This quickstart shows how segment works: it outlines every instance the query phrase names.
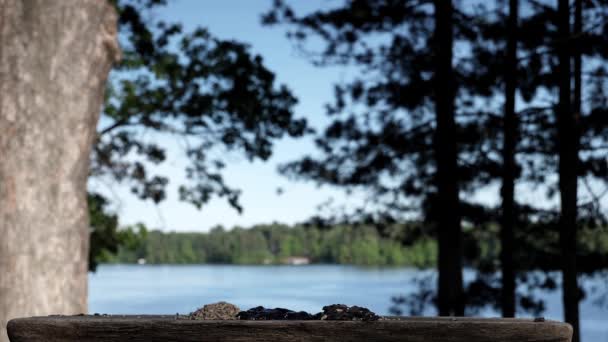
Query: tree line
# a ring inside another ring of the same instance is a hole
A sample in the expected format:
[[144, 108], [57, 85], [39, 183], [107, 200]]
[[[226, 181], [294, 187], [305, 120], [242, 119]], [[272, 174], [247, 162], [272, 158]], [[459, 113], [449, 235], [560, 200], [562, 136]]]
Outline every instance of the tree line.
[[[316, 226], [309, 222], [292, 226], [275, 223], [267, 225], [257, 225], [247, 228], [237, 227], [227, 230], [219, 225], [208, 232], [184, 232], [148, 230], [143, 224], [116, 229], [115, 236], [119, 243], [95, 249], [90, 264], [96, 266], [102, 263], [136, 263], [143, 258], [147, 264], [232, 264], [257, 265], [286, 263], [290, 257], [306, 257], [312, 264], [339, 264], [369, 266], [405, 266], [423, 269], [435, 268], [438, 244], [432, 236], [417, 236], [423, 223], [419, 221], [402, 224], [394, 224], [379, 231], [375, 225], [347, 224], [328, 226]], [[494, 270], [491, 264], [496, 264], [500, 254], [500, 227], [497, 223], [483, 228], [464, 227], [464, 265], [469, 268]], [[538, 270], [549, 272], [559, 270], [560, 266], [557, 249], [558, 239], [557, 234], [546, 234], [542, 237], [534, 236], [526, 241], [527, 252], [521, 258], [527, 258], [529, 262], [519, 262], [522, 271], [533, 272]], [[605, 265], [608, 248], [608, 229], [581, 229], [580, 248], [586, 266], [581, 273], [593, 273]], [[416, 236], [412, 241], [404, 245], [403, 240]], [[99, 240], [92, 245], [104, 246]], [[545, 288], [550, 291], [556, 288]]]
[[[382, 235], [374, 225], [337, 225], [329, 227], [319, 227], [308, 224], [290, 226], [281, 224], [259, 225], [247, 228], [237, 227], [227, 230], [219, 225], [208, 232], [165, 232], [156, 230], [148, 231], [143, 225], [120, 229], [119, 233], [128, 235], [130, 243], [122, 243], [117, 250], [101, 249], [95, 255], [92, 264], [107, 263], [136, 263], [143, 258], [147, 264], [228, 264], [251, 265], [284, 264], [291, 257], [305, 257], [313, 264], [337, 264], [367, 266], [405, 266], [426, 269], [434, 268], [437, 261], [437, 242], [430, 236], [417, 238], [413, 243], [403, 247], [403, 236], [408, 236], [421, 224], [412, 222], [408, 224], [395, 224], [390, 227], [390, 236]], [[465, 267], [480, 268], [485, 263], [495, 262], [500, 254], [499, 225], [494, 225], [486, 230], [484, 236], [476, 236], [478, 229], [465, 229]], [[551, 249], [556, 242], [555, 236], [540, 243], [527, 254], [528, 258], [545, 258], [544, 262], [532, 262], [527, 265], [525, 271], [555, 271], [560, 267]], [[584, 229], [581, 233], [581, 250], [593, 257], [608, 253], [608, 232], [594, 229]], [[590, 266], [591, 271], [597, 267]]]
[[[434, 266], [436, 253], [436, 243], [431, 239], [421, 239], [411, 246], [404, 248], [399, 241], [381, 236], [373, 226], [356, 227], [343, 225], [324, 229], [302, 225], [290, 226], [274, 224], [270, 225], [258, 225], [248, 228], [237, 227], [227, 230], [218, 226], [205, 233], [147, 231], [143, 228], [136, 231], [137, 244], [120, 246], [115, 253], [105, 250], [97, 255], [95, 263], [136, 263], [142, 258], [149, 264], [240, 264], [255, 265], [288, 263], [289, 257], [306, 257], [311, 264], [343, 264], [367, 266], [407, 266], [428, 268]], [[401, 231], [406, 227], [394, 227]]]

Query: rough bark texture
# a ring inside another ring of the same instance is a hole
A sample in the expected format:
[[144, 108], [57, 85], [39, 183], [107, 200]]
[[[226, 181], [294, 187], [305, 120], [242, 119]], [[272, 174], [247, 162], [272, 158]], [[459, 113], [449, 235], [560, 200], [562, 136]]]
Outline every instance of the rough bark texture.
[[559, 172], [559, 184], [561, 204], [560, 229], [560, 239], [562, 259], [563, 297], [565, 320], [572, 325], [574, 330], [573, 341], [579, 342], [579, 292], [577, 280], [576, 252], [577, 248], [577, 179], [579, 142], [578, 133], [578, 122], [576, 114], [572, 111], [571, 102], [571, 81], [570, 66], [571, 58], [569, 46], [570, 32], [570, 13], [568, 0], [559, 0], [558, 11], [558, 31], [559, 35], [558, 48], [559, 67], [558, 71], [559, 93], [559, 102], [557, 112], [558, 134]]
[[89, 231], [87, 210], [86, 191], [90, 147], [93, 141], [107, 76], [113, 61], [118, 58], [119, 50], [116, 40], [116, 13], [106, 1], [94, 0], [0, 0], [0, 237], [0, 341], [7, 341], [5, 325], [10, 318], [55, 313], [73, 314], [86, 311], [87, 289], [87, 266]]
[[509, 7], [507, 47], [505, 65], [505, 95], [504, 122], [503, 170], [501, 194], [502, 198], [502, 215], [500, 236], [501, 242], [501, 252], [500, 256], [502, 277], [501, 306], [503, 317], [514, 317], [516, 309], [515, 284], [515, 272], [513, 259], [514, 239], [514, 231], [516, 219], [514, 191], [515, 191], [515, 181], [517, 170], [515, 156], [515, 150], [517, 135], [517, 119], [515, 115], [515, 103], [517, 72], [517, 38], [518, 16], [518, 0], [509, 0]]
[[451, 0], [434, 0], [435, 26], [434, 47], [436, 69], [434, 79], [436, 120], [435, 151], [437, 170], [436, 176], [438, 217], [436, 217], [438, 234], [438, 304], [439, 314], [443, 316], [455, 315], [460, 316], [464, 315], [464, 301], [462, 279], [462, 240], [458, 182], [456, 138], [456, 129], [454, 115], [454, 85], [452, 64], [453, 48], [453, 29], [452, 25], [453, 7]]
[[543, 342], [569, 342], [572, 330], [569, 325], [559, 322], [507, 319], [435, 318], [404, 318], [371, 322], [343, 321], [209, 321], [177, 320], [173, 317], [80, 317], [43, 317], [20, 319], [9, 322], [9, 333], [12, 342], [56, 341], [61, 342], [92, 341], [230, 341], [240, 342], [265, 341], [285, 342], [306, 341], [358, 341], [457, 342], [524, 342], [528, 341]]

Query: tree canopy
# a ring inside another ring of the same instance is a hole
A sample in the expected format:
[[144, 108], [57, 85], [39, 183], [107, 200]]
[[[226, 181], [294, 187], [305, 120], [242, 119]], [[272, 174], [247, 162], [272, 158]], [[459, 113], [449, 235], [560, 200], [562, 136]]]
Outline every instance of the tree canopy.
[[[296, 117], [293, 110], [297, 100], [290, 89], [276, 82], [274, 73], [265, 66], [262, 57], [254, 53], [248, 45], [237, 41], [219, 39], [202, 26], [191, 32], [184, 32], [180, 24], [154, 19], [153, 13], [167, 3], [163, 0], [114, 0], [114, 4], [119, 14], [119, 35], [122, 51], [122, 59], [112, 72], [108, 84], [97, 137], [91, 157], [91, 178], [128, 187], [138, 198], [158, 203], [164, 200], [169, 179], [157, 170], [157, 166], [166, 162], [168, 143], [179, 142], [188, 161], [183, 182], [179, 184], [179, 199], [200, 208], [215, 196], [223, 198], [239, 213], [243, 209], [239, 202], [240, 190], [225, 182], [221, 172], [225, 165], [225, 151], [237, 153], [251, 160], [266, 160], [271, 156], [274, 142], [284, 136], [299, 137], [308, 131], [306, 119]], [[104, 247], [121, 241], [107, 226], [116, 219], [107, 218], [103, 221], [93, 220], [94, 236], [107, 233]], [[92, 217], [97, 218], [99, 203], [104, 203], [100, 193], [96, 193], [91, 203]]]
[[166, 156], [166, 147], [156, 139], [148, 139], [140, 132], [145, 132], [154, 136], [169, 136], [186, 142], [185, 152], [189, 161], [186, 171], [187, 182], [179, 186], [180, 198], [200, 208], [213, 196], [225, 197], [236, 210], [242, 210], [238, 200], [239, 191], [224, 182], [220, 172], [226, 163], [217, 152], [226, 150], [241, 153], [250, 160], [258, 159], [265, 160], [270, 157], [274, 141], [286, 135], [296, 137], [306, 133], [306, 120], [294, 116], [293, 108], [297, 101], [287, 86], [276, 84], [274, 73], [264, 66], [262, 57], [253, 53], [247, 44], [214, 37], [207, 29], [200, 27], [191, 32], [183, 33], [181, 25], [147, 18], [151, 11], [167, 2], [159, 0], [121, 0], [115, 2], [119, 15], [119, 30], [123, 53], [122, 61], [112, 72], [92, 160], [92, 177], [107, 177], [128, 184], [138, 197], [158, 203], [165, 198], [165, 188], [169, 180], [164, 176], [155, 174], [153, 165], [164, 163]]
[[[514, 248], [508, 252], [517, 268], [519, 283], [534, 283], [520, 271], [533, 264], [544, 269], [549, 264], [564, 262], [562, 253], [576, 254], [580, 266], [586, 269], [588, 250], [575, 248], [577, 238], [564, 238], [564, 232], [605, 227], [606, 213], [602, 203], [608, 177], [605, 146], [607, 125], [606, 70], [607, 5], [596, 1], [575, 1], [563, 6], [551, 1], [456, 2], [451, 19], [437, 20], [438, 3], [429, 1], [344, 1], [309, 13], [297, 14], [287, 1], [277, 0], [263, 18], [265, 25], [286, 25], [288, 35], [305, 57], [318, 66], [339, 65], [360, 71], [353, 78], [336, 85], [334, 101], [327, 106], [327, 114], [333, 121], [316, 139], [318, 152], [284, 166], [282, 171], [290, 177], [369, 191], [372, 205], [350, 214], [349, 219], [375, 221], [383, 224], [414, 217], [428, 220], [427, 230], [442, 229], [438, 220], [455, 207], [438, 201], [443, 194], [436, 177], [442, 167], [437, 158], [437, 142], [454, 133], [457, 162], [450, 170], [459, 189], [459, 213], [462, 218], [465, 262], [478, 250], [481, 236], [494, 224], [506, 222], [500, 218], [505, 207], [480, 199], [480, 192], [494, 191], [510, 178], [514, 191], [497, 193], [501, 201], [511, 200]], [[449, 20], [453, 39], [452, 47], [451, 70], [446, 71], [454, 82], [454, 129], [441, 131], [438, 119], [442, 110], [436, 93], [449, 91], [450, 81], [438, 82], [437, 29]], [[502, 288], [497, 258], [477, 263], [478, 277], [464, 292], [469, 309], [490, 302], [498, 303]], [[512, 115], [505, 131], [505, 88], [510, 64], [514, 67]], [[537, 307], [529, 296], [518, 292], [518, 307], [523, 308]], [[417, 297], [430, 303], [438, 299], [432, 292]], [[532, 193], [545, 193], [542, 201], [529, 201]], [[578, 86], [564, 92], [565, 77]], [[510, 37], [514, 57], [510, 59], [505, 51]], [[564, 74], [563, 69], [572, 62], [580, 67]], [[514, 2], [521, 9], [513, 16], [508, 9]], [[514, 160], [506, 177], [504, 170], [507, 160]], [[575, 204], [567, 210], [559, 206], [560, 201]], [[564, 146], [575, 151], [568, 151], [571, 161], [565, 161]], [[557, 236], [571, 244], [561, 247]], [[572, 98], [572, 108], [560, 93]], [[564, 119], [574, 118], [574, 124], [564, 124]], [[505, 140], [512, 144], [505, 153]]]

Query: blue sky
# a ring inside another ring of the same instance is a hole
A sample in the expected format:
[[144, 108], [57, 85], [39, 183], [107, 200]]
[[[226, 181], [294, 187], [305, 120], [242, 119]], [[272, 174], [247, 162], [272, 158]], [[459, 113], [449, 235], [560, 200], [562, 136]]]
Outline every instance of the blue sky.
[[[350, 195], [346, 201], [346, 195], [338, 189], [318, 186], [308, 182], [293, 182], [278, 174], [276, 166], [308, 153], [315, 153], [311, 139], [283, 139], [276, 143], [273, 155], [269, 161], [251, 163], [237, 153], [227, 156], [228, 165], [223, 174], [228, 184], [242, 190], [241, 203], [245, 211], [240, 215], [221, 198], [215, 198], [199, 211], [191, 205], [178, 201], [176, 188], [184, 174], [183, 170], [186, 163], [179, 141], [161, 138], [163, 145], [168, 147], [167, 163], [159, 168], [160, 173], [169, 176], [171, 183], [168, 189], [168, 199], [159, 205], [142, 201], [130, 194], [127, 186], [101, 184], [95, 181], [91, 181], [91, 187], [111, 196], [122, 225], [142, 222], [155, 229], [187, 231], [206, 230], [219, 224], [225, 227], [245, 226], [276, 221], [290, 224], [302, 221], [316, 213], [319, 204], [332, 197], [335, 203], [356, 204], [361, 196]], [[260, 15], [271, 7], [272, 0], [171, 0], [168, 6], [154, 12], [154, 18], [183, 23], [184, 31], [190, 31], [199, 26], [207, 27], [212, 34], [223, 39], [234, 39], [251, 45], [251, 51], [262, 56], [267, 67], [276, 73], [277, 81], [288, 86], [299, 99], [295, 114], [306, 117], [315, 128], [322, 128], [327, 121], [324, 105], [333, 99], [333, 84], [348, 77], [347, 70], [338, 68], [317, 68], [298, 55], [285, 35], [285, 27], [263, 27], [260, 22]], [[298, 11], [307, 11], [326, 6], [328, 1], [316, 0], [294, 2]], [[285, 191], [280, 195], [276, 193], [278, 186]]]
[[[273, 156], [266, 162], [250, 162], [237, 153], [225, 155], [227, 167], [223, 173], [228, 185], [242, 190], [240, 201], [245, 211], [240, 215], [221, 198], [215, 198], [200, 210], [177, 199], [177, 187], [185, 176], [184, 169], [187, 160], [179, 142], [166, 137], [158, 137], [160, 144], [167, 147], [167, 162], [155, 170], [171, 179], [167, 199], [159, 205], [139, 200], [130, 193], [128, 187], [91, 180], [90, 187], [107, 195], [111, 198], [122, 225], [127, 225], [142, 222], [152, 229], [187, 231], [203, 231], [218, 225], [229, 228], [237, 225], [245, 227], [260, 223], [280, 222], [290, 224], [300, 222], [317, 213], [317, 206], [331, 198], [334, 204], [354, 207], [363, 201], [363, 194], [357, 193], [347, 195], [341, 190], [308, 182], [293, 182], [278, 174], [277, 166], [307, 154], [316, 153], [311, 139], [284, 139], [276, 142]], [[354, 71], [343, 68], [321, 68], [315, 67], [298, 55], [290, 41], [285, 37], [285, 26], [265, 27], [260, 24], [260, 15], [271, 7], [273, 0], [170, 0], [168, 6], [158, 10], [153, 14], [157, 19], [182, 23], [186, 32], [199, 26], [206, 27], [215, 36], [224, 39], [234, 39], [251, 45], [251, 51], [262, 56], [267, 67], [276, 73], [278, 83], [286, 84], [300, 100], [295, 113], [306, 118], [313, 127], [322, 128], [328, 121], [325, 115], [324, 105], [333, 100], [333, 84], [350, 79]], [[531, 189], [528, 185], [519, 184], [518, 200], [530, 203], [544, 203], [553, 207], [557, 202], [546, 200], [543, 189]], [[290, 1], [299, 14], [340, 3], [337, 1], [314, 0]], [[499, 186], [492, 186], [480, 191], [474, 196], [487, 204], [497, 204]], [[277, 187], [284, 191], [281, 195], [277, 194]]]

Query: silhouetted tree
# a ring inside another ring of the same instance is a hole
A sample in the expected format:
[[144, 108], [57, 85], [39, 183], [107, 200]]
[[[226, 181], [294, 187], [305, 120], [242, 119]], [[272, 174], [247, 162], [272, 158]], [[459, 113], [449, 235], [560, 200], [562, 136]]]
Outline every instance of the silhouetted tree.
[[[119, 15], [119, 31], [124, 54], [123, 60], [113, 71], [92, 158], [91, 176], [96, 177], [108, 177], [115, 181], [129, 184], [133, 193], [142, 198], [157, 203], [165, 199], [165, 188], [169, 180], [161, 175], [154, 175], [154, 165], [165, 162], [167, 146], [159, 142], [158, 136], [171, 137], [184, 142], [184, 149], [190, 163], [186, 169], [186, 182], [180, 185], [179, 192], [181, 199], [200, 207], [213, 196], [225, 197], [236, 210], [241, 211], [238, 201], [239, 191], [224, 183], [221, 173], [225, 163], [220, 152], [228, 150], [243, 153], [249, 160], [270, 158], [274, 141], [286, 135], [301, 136], [306, 130], [305, 120], [294, 118], [293, 107], [298, 101], [286, 87], [276, 84], [274, 74], [264, 66], [261, 56], [252, 54], [247, 44], [216, 38], [204, 28], [200, 27], [189, 33], [182, 33], [181, 25], [147, 19], [156, 7], [166, 4], [166, 0], [114, 0]], [[152, 133], [155, 139], [148, 139], [138, 132]]]
[[519, 0], [509, 0], [509, 10], [507, 28], [507, 43], [504, 70], [504, 83], [505, 95], [503, 131], [503, 149], [502, 153], [503, 169], [501, 195], [502, 199], [501, 228], [501, 273], [502, 279], [501, 300], [502, 317], [514, 317], [516, 312], [515, 267], [513, 258], [515, 222], [517, 216], [515, 202], [515, 180], [517, 176], [517, 167], [515, 157], [518, 126], [515, 107], [517, 74], [518, 67], [517, 63], [517, 48]]
[[[460, 121], [456, 117], [454, 97], [458, 94], [467, 99], [468, 91], [462, 81], [468, 71], [462, 68], [452, 71], [452, 63], [458, 66], [463, 56], [454, 56], [451, 47], [454, 40], [465, 41], [473, 33], [467, 28], [465, 15], [442, 2], [434, 4], [423, 1], [346, 1], [344, 6], [315, 12], [299, 17], [284, 2], [276, 1], [274, 8], [263, 18], [267, 24], [288, 23], [294, 28], [289, 33], [301, 51], [317, 65], [348, 65], [361, 70], [361, 75], [336, 87], [334, 104], [328, 106], [328, 113], [334, 120], [316, 142], [323, 155], [319, 158], [308, 157], [282, 167], [283, 171], [289, 175], [350, 188], [364, 188], [373, 193], [371, 220], [390, 222], [408, 217], [424, 217], [427, 223], [421, 234], [438, 234], [441, 251], [439, 293], [435, 299], [442, 314], [464, 314], [464, 297], [462, 287], [462, 256], [460, 212], [465, 206], [470, 214], [477, 210], [475, 205], [460, 203], [459, 192], [473, 192], [488, 179], [471, 160], [485, 155], [479, 145], [482, 130], [473, 113], [460, 101]], [[306, 39], [311, 35], [321, 38], [326, 44], [321, 52], [311, 51], [306, 45]], [[444, 9], [435, 11], [435, 5]]]
[[559, 88], [559, 103], [556, 111], [558, 128], [557, 143], [559, 158], [559, 184], [561, 208], [560, 213], [560, 241], [562, 257], [563, 298], [565, 321], [571, 324], [574, 330], [573, 341], [578, 342], [580, 338], [579, 323], [579, 291], [577, 279], [576, 257], [577, 253], [577, 227], [578, 183], [579, 145], [578, 118], [571, 105], [572, 94], [571, 89], [571, 64], [572, 58], [569, 43], [571, 38], [570, 5], [568, 0], [559, 0], [558, 11], [558, 39], [556, 47], [558, 51], [559, 66], [557, 73]]
[[437, 220], [438, 252], [438, 304], [439, 314], [443, 316], [453, 315], [464, 316], [464, 298], [462, 280], [462, 238], [459, 193], [459, 182], [457, 166], [457, 145], [454, 102], [455, 88], [452, 66], [453, 54], [453, 5], [451, 0], [434, 0], [434, 15], [433, 60], [434, 66], [433, 87], [435, 106], [436, 125], [434, 140], [434, 147], [436, 170], [437, 203], [435, 203], [437, 216], [432, 219]]
[[[549, 273], [532, 277], [525, 273], [529, 269], [555, 270], [560, 268], [558, 232], [559, 210], [552, 203], [558, 193], [557, 123], [555, 113], [559, 61], [556, 46], [558, 41], [555, 3], [548, 1], [526, 1], [518, 24], [517, 3], [511, 1], [506, 12], [503, 2], [481, 3], [481, 8], [462, 3], [453, 10], [454, 45], [460, 47], [452, 58], [455, 101], [455, 141], [457, 163], [452, 184], [458, 185], [461, 194], [472, 194], [490, 184], [502, 183], [502, 205], [496, 208], [461, 196], [459, 208], [464, 227], [463, 259], [478, 271], [478, 277], [464, 289], [468, 309], [490, 304], [502, 308], [506, 316], [514, 315], [516, 307], [537, 312], [544, 306], [529, 293], [515, 296], [516, 280], [532, 287], [555, 289], [556, 283]], [[334, 122], [316, 139], [322, 156], [304, 158], [282, 168], [288, 175], [349, 188], [371, 189], [374, 205], [353, 214], [365, 221], [392, 221], [423, 216], [427, 223], [417, 234], [422, 236], [438, 229], [437, 221], [450, 212], [437, 205], [438, 195], [448, 196], [437, 189], [435, 172], [439, 166], [435, 159], [434, 89], [436, 60], [433, 51], [434, 14], [433, 3], [421, 1], [369, 1], [354, 1], [299, 17], [281, 0], [264, 17], [266, 23], [287, 23], [292, 28], [288, 33], [304, 56], [320, 66], [344, 65], [362, 74], [336, 86], [336, 101], [327, 109]], [[599, 115], [601, 106], [593, 105], [581, 118], [582, 174], [602, 182], [604, 168], [598, 143], [603, 139], [605, 125]], [[600, 59], [604, 26], [595, 22], [578, 39], [583, 55]], [[478, 240], [496, 233], [496, 223], [502, 224], [501, 263], [497, 263], [498, 255], [480, 257]], [[515, 182], [522, 182], [528, 189], [546, 189], [548, 202], [518, 203]], [[595, 226], [603, 220], [598, 200], [581, 204], [580, 224]], [[584, 11], [583, 17], [601, 19], [606, 7], [597, 3]], [[321, 38], [323, 49], [315, 52], [306, 42], [309, 36]], [[592, 264], [591, 255], [598, 256], [587, 249], [583, 258]], [[588, 71], [600, 76], [602, 67], [591, 67]], [[504, 270], [502, 281], [495, 276], [498, 266]], [[425, 294], [422, 298], [433, 301], [438, 298]], [[595, 90], [603, 89], [598, 79]]]
[[[606, 41], [606, 5], [598, 2], [588, 2], [585, 9], [581, 2], [574, 1], [574, 19], [573, 21], [570, 1], [558, 1], [557, 8], [554, 3], [534, 3], [536, 13], [527, 23], [536, 37], [524, 37], [528, 50], [537, 49], [530, 56], [530, 61], [535, 61], [529, 77], [531, 89], [547, 90], [558, 96], [548, 109], [535, 112], [536, 136], [537, 157], [553, 170], [547, 170], [544, 177], [551, 173], [556, 174], [558, 179], [556, 186], [549, 185], [549, 198], [559, 193], [560, 207], [553, 219], [559, 235], [558, 255], [553, 260], [559, 263], [555, 269], [561, 269], [565, 320], [574, 326], [574, 340], [580, 340], [578, 304], [582, 296], [576, 277], [581, 272], [594, 272], [601, 268], [595, 268], [596, 263], [593, 259], [606, 260], [596, 254], [579, 248], [580, 242], [577, 231], [588, 230], [606, 221], [596, 189], [601, 183], [605, 186], [607, 166], [603, 147], [606, 137], [605, 94], [593, 90], [605, 87], [605, 77], [602, 76], [607, 56], [604, 48]], [[582, 76], [585, 72], [589, 85], [583, 86]], [[582, 101], [584, 92], [588, 94], [586, 105]], [[583, 57], [588, 61], [583, 72]], [[585, 265], [585, 270], [578, 269], [577, 265]], [[545, 34], [538, 32], [538, 28], [544, 28]], [[540, 148], [540, 141], [544, 141], [544, 150]], [[574, 59], [574, 72], [570, 69]], [[585, 185], [582, 192], [578, 184]], [[584, 195], [590, 200], [581, 201]], [[570, 28], [574, 20], [574, 32]]]
[[[179, 188], [180, 199], [193, 204], [199, 208], [214, 196], [223, 197], [238, 211], [242, 210], [238, 200], [240, 192], [224, 181], [221, 171], [224, 167], [226, 150], [240, 153], [250, 160], [267, 160], [271, 155], [274, 141], [286, 135], [297, 137], [306, 132], [306, 121], [294, 117], [293, 108], [297, 101], [288, 88], [276, 84], [274, 74], [265, 67], [261, 57], [252, 53], [247, 45], [236, 41], [217, 39], [202, 26], [189, 33], [182, 33], [181, 25], [149, 19], [154, 12], [166, 4], [167, 0], [112, 0], [119, 14], [119, 36], [124, 52], [122, 62], [112, 71], [91, 160], [91, 178], [105, 180], [99, 184], [114, 183], [125, 184], [141, 199], [159, 203], [166, 197], [165, 189], [170, 179], [156, 172], [156, 166], [165, 162], [169, 141], [181, 144], [189, 162], [185, 170], [185, 177]], [[109, 230], [93, 225], [93, 231], [96, 236]], [[96, 241], [122, 243], [111, 236]], [[112, 248], [106, 244], [105, 250], [117, 250]]]
[[[513, 31], [505, 30], [499, 7], [496, 12], [484, 11], [474, 18], [481, 41], [473, 44], [474, 63], [482, 73], [470, 81], [490, 91], [495, 86], [482, 82], [487, 78], [500, 80], [503, 74], [505, 85], [509, 80], [509, 75], [517, 75], [515, 89], [519, 91], [520, 99], [516, 122], [519, 126], [514, 151], [517, 160], [514, 176], [533, 189], [546, 188], [548, 200], [554, 199], [559, 192], [559, 185], [551, 179], [558, 174], [558, 126], [555, 111], [558, 100], [554, 95], [558, 92], [559, 57], [559, 42], [557, 16], [554, 2], [526, 1], [526, 13], [517, 38], [523, 44], [517, 54], [518, 72], [508, 72], [510, 64], [504, 59], [504, 51], [510, 52], [500, 44], [511, 36]], [[584, 190], [591, 199], [587, 202], [579, 202], [577, 209], [580, 214], [577, 225], [589, 228], [598, 226], [604, 219], [600, 203], [601, 196], [594, 195], [594, 187], [605, 181], [603, 154], [600, 141], [605, 140], [604, 130], [607, 125], [596, 115], [602, 111], [596, 103], [601, 103], [605, 96], [600, 92], [596, 95], [592, 88], [599, 89], [604, 80], [596, 76], [602, 73], [604, 54], [598, 47], [602, 46], [606, 6], [596, 3], [588, 3], [586, 10], [581, 10], [581, 22], [583, 15], [589, 21], [584, 30], [569, 36], [568, 41], [570, 52], [588, 56], [587, 71], [589, 81], [594, 80], [595, 86], [588, 85], [586, 89], [588, 95], [587, 112], [579, 110], [579, 130], [581, 134], [581, 157], [584, 161], [579, 164], [579, 177], [586, 186]], [[559, 209], [542, 203], [518, 204], [513, 198], [515, 213], [513, 219], [517, 228], [514, 238], [518, 247], [514, 252], [513, 260], [519, 271], [539, 267], [545, 270], [556, 270], [562, 267], [558, 241], [549, 236], [558, 236]], [[589, 250], [578, 250], [577, 257], [588, 265], [596, 264], [589, 257], [600, 257]], [[506, 150], [508, 120], [504, 120], [502, 153]], [[524, 308], [531, 304], [530, 296], [520, 297], [519, 305]], [[554, 289], [556, 282], [552, 280], [538, 283], [546, 289]], [[574, 85], [583, 91], [582, 80], [577, 81], [575, 72]], [[506, 198], [503, 184], [503, 220], [507, 219], [504, 208]], [[530, 278], [519, 273], [520, 281], [529, 283]], [[584, 272], [593, 272], [591, 266]], [[590, 187], [587, 178], [595, 185]], [[505, 282], [501, 291], [505, 294]], [[576, 89], [573, 98], [576, 103]]]

